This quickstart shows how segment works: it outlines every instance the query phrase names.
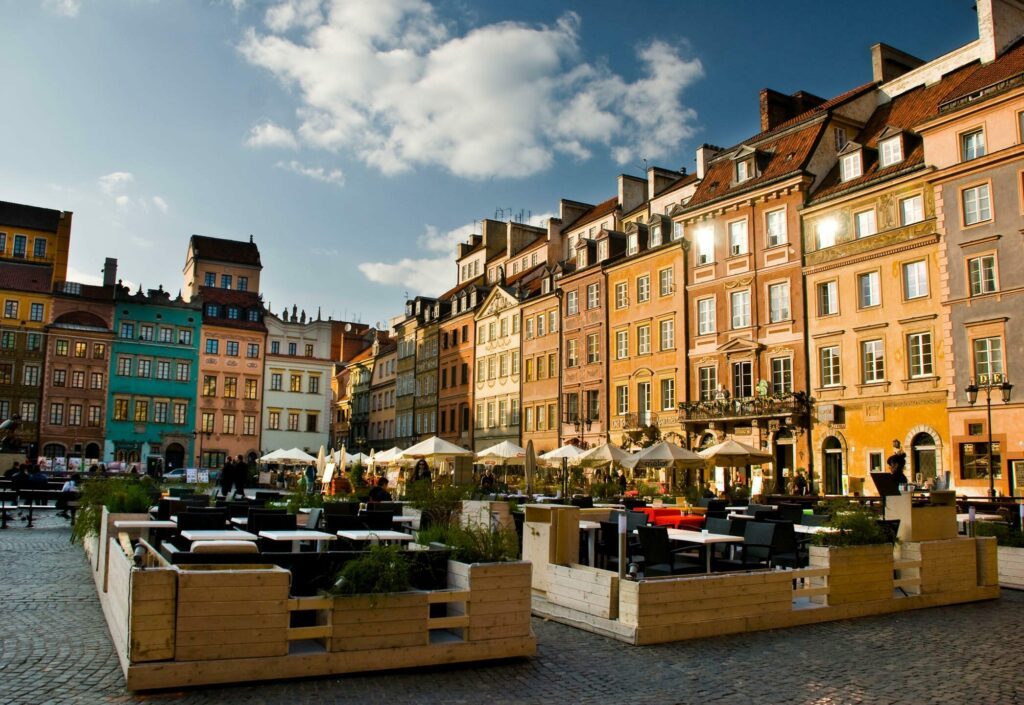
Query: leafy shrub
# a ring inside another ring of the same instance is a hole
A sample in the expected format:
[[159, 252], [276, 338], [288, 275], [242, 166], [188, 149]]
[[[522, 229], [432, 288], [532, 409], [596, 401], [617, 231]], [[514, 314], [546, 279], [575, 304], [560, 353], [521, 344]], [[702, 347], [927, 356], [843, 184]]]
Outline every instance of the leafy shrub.
[[609, 482], [596, 482], [591, 485], [590, 490], [591, 497], [605, 499], [617, 496], [620, 492], [620, 485], [616, 482], [611, 481]]
[[1024, 533], [1005, 524], [986, 522], [977, 522], [975, 525], [975, 536], [982, 537], [986, 537], [990, 536], [995, 537], [999, 546], [1024, 548]]
[[451, 556], [453, 560], [466, 563], [481, 563], [513, 561], [518, 559], [520, 550], [518, 535], [514, 529], [502, 528], [494, 529], [480, 526], [466, 527], [454, 524], [434, 524], [418, 532], [417, 539], [419, 544], [442, 543], [451, 547]]
[[814, 545], [834, 547], [870, 545], [891, 543], [890, 538], [879, 524], [877, 516], [868, 507], [843, 500], [836, 500], [829, 503], [830, 525], [838, 531], [827, 533], [814, 534], [812, 541]]
[[102, 510], [105, 505], [110, 513], [142, 513], [147, 511], [153, 501], [149, 486], [136, 479], [122, 478], [98, 478], [85, 481], [81, 487], [80, 504], [72, 531], [72, 541], [82, 542], [87, 537], [99, 535], [102, 516]]
[[410, 589], [410, 569], [407, 561], [399, 546], [372, 546], [368, 553], [357, 559], [347, 562], [338, 574], [334, 585], [328, 593], [336, 595], [375, 595], [402, 592]]
[[421, 510], [421, 526], [429, 526], [440, 523], [447, 524], [452, 524], [461, 511], [462, 500], [471, 496], [474, 490], [474, 486], [446, 485], [439, 485], [423, 482], [409, 484], [406, 490], [406, 498], [412, 507]]

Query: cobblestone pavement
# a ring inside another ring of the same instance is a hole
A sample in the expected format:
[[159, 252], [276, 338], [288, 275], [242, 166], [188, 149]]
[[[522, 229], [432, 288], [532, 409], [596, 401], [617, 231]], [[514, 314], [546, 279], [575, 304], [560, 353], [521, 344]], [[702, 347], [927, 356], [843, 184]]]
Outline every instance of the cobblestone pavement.
[[553, 623], [534, 620], [540, 651], [534, 659], [455, 667], [151, 694], [137, 698], [127, 694], [81, 549], [69, 544], [66, 522], [47, 517], [34, 529], [13, 528], [0, 532], [0, 704], [31, 705], [153, 702], [174, 704], [381, 703], [607, 703], [810, 703], [821, 705], [848, 703], [939, 703], [983, 705], [1024, 704], [1024, 593], [1006, 590], [999, 601], [776, 631], [650, 647], [633, 647]]

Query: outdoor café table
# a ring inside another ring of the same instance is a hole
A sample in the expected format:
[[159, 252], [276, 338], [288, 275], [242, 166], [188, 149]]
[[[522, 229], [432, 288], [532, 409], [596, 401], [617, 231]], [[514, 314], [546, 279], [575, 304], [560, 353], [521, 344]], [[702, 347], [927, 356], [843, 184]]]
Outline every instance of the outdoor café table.
[[337, 537], [329, 533], [312, 530], [300, 530], [265, 530], [259, 532], [259, 537], [267, 539], [271, 541], [290, 541], [292, 544], [292, 552], [299, 552], [301, 541], [317, 541], [318, 552], [325, 550], [327, 541], [334, 541]]
[[[997, 514], [981, 513], [975, 512], [975, 522], [993, 522], [1004, 521], [1003, 517]], [[957, 513], [956, 518], [958, 527], [958, 531], [963, 531], [967, 533], [968, 526], [970, 523], [970, 513]]]
[[258, 537], [251, 533], [245, 531], [235, 530], [183, 530], [179, 534], [188, 541], [256, 541]]
[[756, 516], [747, 514], [744, 513], [734, 512], [727, 515], [729, 519], [739, 518], [738, 519], [756, 520]]
[[409, 534], [388, 530], [342, 530], [337, 532], [337, 536], [353, 541], [368, 541], [372, 544], [398, 542], [410, 541], [414, 538]]
[[588, 560], [588, 565], [595, 566], [596, 556], [596, 538], [597, 532], [600, 528], [600, 522], [582, 520], [578, 522], [580, 530], [587, 532]]
[[796, 533], [805, 534], [834, 533], [838, 531], [836, 528], [828, 526], [815, 526], [795, 524], [793, 528]]
[[711, 573], [711, 552], [710, 548], [713, 544], [724, 543], [743, 543], [743, 537], [711, 533], [691, 531], [675, 529], [668, 529], [668, 538], [672, 540], [701, 545], [705, 554], [706, 566], [706, 573]]
[[177, 525], [173, 522], [164, 520], [119, 520], [114, 522], [114, 527], [118, 529], [140, 529], [142, 538], [149, 541], [149, 531], [153, 529], [175, 529]]
[[243, 527], [247, 526], [247, 517], [231, 517], [229, 522], [236, 526]]

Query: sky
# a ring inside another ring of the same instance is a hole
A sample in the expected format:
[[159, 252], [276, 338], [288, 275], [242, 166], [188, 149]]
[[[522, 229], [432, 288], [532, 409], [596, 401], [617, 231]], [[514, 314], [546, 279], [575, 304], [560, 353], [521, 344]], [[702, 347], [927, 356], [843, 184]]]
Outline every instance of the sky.
[[972, 0], [862, 1], [853, 5], [810, 1], [610, 0], [486, 2], [463, 0], [0, 0], [0, 82], [7, 97], [0, 113], [0, 199], [74, 212], [69, 280], [96, 282], [106, 256], [119, 259], [119, 276], [134, 287], [180, 289], [188, 237], [193, 233], [254, 241], [261, 247], [263, 298], [276, 313], [294, 304], [310, 313], [376, 324], [401, 312], [406, 295], [435, 295], [456, 284], [454, 249], [486, 218], [530, 218], [538, 224], [557, 211], [560, 198], [597, 203], [614, 195], [618, 173], [643, 174], [645, 164], [693, 170], [695, 148], [703, 143], [733, 145], [758, 132], [758, 93], [764, 87], [829, 97], [871, 80], [870, 45], [883, 41], [927, 61], [977, 38]]

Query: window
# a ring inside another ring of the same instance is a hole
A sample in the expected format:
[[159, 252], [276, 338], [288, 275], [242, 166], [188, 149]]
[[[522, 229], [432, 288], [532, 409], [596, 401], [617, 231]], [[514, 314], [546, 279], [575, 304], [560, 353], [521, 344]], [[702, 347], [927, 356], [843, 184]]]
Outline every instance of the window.
[[599, 297], [599, 283], [592, 283], [587, 286], [587, 309], [593, 309], [598, 308], [600, 304]]
[[660, 385], [661, 389], [661, 398], [662, 404], [661, 409], [664, 411], [671, 411], [675, 406], [675, 380], [672, 378], [661, 379]]
[[[21, 405], [21, 416], [23, 421], [28, 422], [34, 422], [37, 418], [37, 403], [33, 401], [23, 401]], [[127, 402], [125, 402], [125, 418], [127, 415]]]
[[30, 320], [36, 322], [42, 322], [44, 319], [44, 304], [40, 303], [32, 303], [30, 306]]
[[204, 275], [204, 286], [208, 286], [212, 287], [216, 285], [216, 274], [212, 272], [206, 272]]
[[833, 131], [835, 148], [837, 152], [842, 150], [847, 144], [847, 134], [845, 128], [841, 127], [835, 127]]
[[11, 331], [3, 331], [0, 335], [0, 348], [7, 350], [13, 350], [15, 347], [15, 334]]
[[256, 434], [256, 417], [253, 415], [244, 415], [243, 420], [242, 435], [251, 436]]
[[205, 375], [203, 379], [203, 397], [211, 397], [216, 396], [217, 384], [217, 379], [215, 375]]
[[227, 274], [221, 274], [221, 288], [226, 289], [231, 289], [232, 285], [232, 276]]
[[508, 365], [509, 359], [507, 354], [501, 354], [499, 357], [499, 377], [503, 378], [508, 376]]
[[71, 380], [71, 388], [84, 389], [85, 387], [85, 372], [80, 370], [72, 371]]
[[65, 340], [57, 340], [55, 344], [55, 355], [60, 356], [68, 356], [69, 352], [69, 341]]
[[9, 385], [13, 383], [13, 363], [0, 363], [0, 384]]
[[638, 303], [648, 302], [650, 298], [650, 275], [643, 275], [637, 279], [637, 299]]
[[210, 303], [206, 307], [206, 315], [209, 317], [217, 317], [219, 314], [219, 305]]
[[239, 276], [237, 279], [237, 291], [248, 291], [248, 277], [244, 276]]
[[307, 384], [308, 393], [315, 394], [319, 394], [320, 383], [320, 379], [319, 375], [311, 374], [308, 379], [308, 386]]
[[736, 162], [736, 182], [739, 183], [754, 177], [753, 158], [747, 158]]
[[103, 373], [99, 372], [92, 372], [90, 378], [90, 388], [96, 390], [102, 389], [104, 377]]
[[781, 357], [777, 358], [772, 358], [770, 362], [771, 368], [771, 386], [773, 394], [787, 394], [792, 392], [792, 358], [788, 357]]
[[576, 291], [569, 291], [566, 295], [566, 315], [574, 315], [578, 313], [578, 295]]
[[699, 383], [699, 393], [701, 401], [713, 400], [718, 385], [717, 380], [717, 368], [713, 366], [700, 367], [698, 371]]
[[178, 331], [178, 344], [183, 345], [192, 345], [192, 331], [190, 330], [183, 329]]
[[4, 317], [8, 319], [16, 319], [18, 315], [19, 302], [15, 300], [6, 300], [4, 306]]
[[299, 427], [299, 413], [290, 412], [288, 415], [288, 424], [287, 431], [298, 431]]
[[885, 378], [883, 345], [881, 340], [871, 340], [861, 342], [862, 381], [866, 384], [882, 382]]
[[656, 247], [662, 245], [662, 236], [661, 225], [654, 223], [652, 223], [649, 228], [649, 247]]
[[710, 226], [706, 226], [696, 230], [696, 248], [697, 266], [711, 263], [714, 258], [714, 232]]
[[922, 196], [918, 195], [899, 200], [900, 224], [904, 226], [920, 222], [924, 219], [923, 204], [923, 200]]
[[88, 426], [93, 427], [99, 427], [101, 423], [101, 407], [99, 406], [91, 405], [89, 408], [87, 422]]
[[595, 333], [593, 334], [588, 334], [586, 339], [587, 345], [587, 363], [590, 364], [599, 362], [599, 335]]
[[251, 322], [260, 322], [260, 310], [255, 308], [253, 309], [249, 309], [246, 316], [247, 320]]
[[567, 362], [567, 367], [574, 367], [578, 365], [578, 347], [576, 339], [571, 339], [567, 341], [567, 350], [566, 354]]
[[848, 181], [861, 175], [862, 173], [862, 164], [861, 151], [857, 151], [843, 156], [840, 160], [841, 181]]
[[662, 320], [659, 325], [660, 349], [662, 351], [674, 349], [675, 345], [674, 336], [674, 319]]
[[879, 142], [880, 167], [885, 167], [897, 163], [903, 159], [902, 152], [902, 141], [901, 137], [897, 136]]
[[628, 357], [628, 345], [629, 337], [628, 330], [616, 331], [616, 359], [624, 359]]
[[867, 308], [877, 306], [881, 303], [880, 298], [880, 275], [878, 271], [873, 271], [857, 275], [858, 291], [858, 304], [860, 308]]
[[227, 318], [231, 320], [240, 320], [241, 315], [241, 311], [238, 307], [234, 306], [228, 306], [226, 310], [227, 312]]
[[226, 355], [232, 357], [237, 357], [239, 352], [239, 343], [236, 341], [226, 341]]
[[49, 423], [52, 425], [63, 425], [64, 409], [64, 403], [51, 403], [49, 410]]
[[773, 247], [781, 245], [787, 241], [786, 217], [786, 211], [782, 209], [769, 212], [766, 215], [767, 247]]
[[290, 374], [290, 392], [301, 392], [302, 382], [302, 378], [301, 374]]
[[634, 232], [627, 236], [627, 249], [626, 254], [629, 256], [637, 254], [639, 249], [638, 240], [638, 234]]
[[145, 341], [154, 341], [154, 326], [149, 324], [140, 324], [140, 332], [139, 339]]
[[929, 377], [933, 375], [932, 348], [931, 333], [920, 333], [910, 334], [907, 339], [909, 352], [909, 373], [911, 378]]
[[27, 238], [25, 235], [15, 235], [14, 239], [13, 254], [15, 257], [24, 258], [26, 254]]
[[280, 411], [268, 411], [268, 429], [273, 430], [280, 430]]
[[170, 379], [170, 370], [171, 366], [169, 361], [157, 361], [156, 370], [156, 379], [165, 380]]
[[[988, 479], [988, 457], [989, 447], [987, 442], [960, 443], [960, 453], [961, 479]], [[991, 447], [993, 471], [994, 478], [1001, 478], [1001, 448], [999, 442], [993, 442]]]
[[974, 187], [967, 188], [962, 191], [962, 203], [964, 223], [968, 226], [991, 220], [991, 208], [988, 184], [982, 184]]
[[247, 348], [246, 357], [251, 359], [259, 357], [259, 344], [255, 343], [248, 343]]
[[671, 238], [673, 242], [677, 241], [682, 238], [683, 234], [683, 228], [682, 223], [678, 222], [674, 222], [672, 225], [672, 234]]
[[650, 329], [650, 325], [637, 326], [637, 355], [643, 355], [651, 353]]
[[730, 296], [731, 306], [732, 329], [748, 328], [751, 324], [750, 311], [750, 293], [748, 289], [743, 291], [732, 292]]
[[838, 313], [838, 285], [835, 280], [817, 284], [817, 298], [818, 316], [824, 316], [833, 315]]
[[627, 385], [618, 385], [616, 388], [616, 410], [618, 415], [625, 415], [629, 413], [629, 391]]
[[815, 230], [817, 245], [819, 249], [835, 246], [837, 229], [836, 221], [831, 218], [827, 218], [817, 222], [815, 226]]
[[27, 350], [31, 352], [36, 352], [41, 350], [42, 346], [42, 335], [37, 333], [28, 333], [26, 345]]
[[66, 384], [66, 377], [67, 371], [63, 369], [53, 369], [52, 380], [53, 386], [58, 387], [64, 387]]
[[222, 433], [227, 434], [234, 434], [235, 430], [235, 416], [226, 414], [222, 418]]
[[151, 369], [152, 361], [147, 359], [141, 359], [137, 361], [136, 372], [136, 376], [142, 378], [151, 378]]
[[875, 209], [868, 209], [870, 210], [861, 211], [854, 214], [854, 220], [855, 234], [857, 238], [863, 238], [877, 233], [876, 224]]
[[119, 356], [117, 362], [117, 376], [130, 376], [132, 366], [130, 357]]
[[219, 339], [209, 338], [206, 341], [205, 350], [206, 354], [218, 354], [219, 350]]
[[587, 418], [594, 422], [600, 419], [600, 398], [599, 391], [595, 389], [586, 391], [586, 408]]
[[982, 295], [996, 291], [995, 260], [995, 255], [985, 255], [968, 260], [968, 266], [970, 290], [972, 296]]
[[615, 284], [615, 305], [616, 309], [620, 309], [625, 308], [628, 304], [628, 282], [620, 282]]
[[753, 396], [753, 388], [752, 365], [752, 361], [740, 361], [732, 364], [733, 392], [734, 398], [739, 399], [748, 398]]
[[819, 349], [819, 355], [821, 382], [823, 387], [838, 386], [841, 384], [839, 346], [829, 346]]
[[716, 329], [716, 313], [713, 298], [704, 298], [697, 301], [698, 311], [698, 335], [713, 334]]
[[168, 403], [166, 402], [158, 401], [154, 403], [153, 423], [166, 423], [168, 418]]
[[190, 381], [190, 364], [186, 362], [178, 362], [176, 365], [176, 380], [186, 382]]
[[224, 382], [224, 390], [223, 394], [224, 398], [233, 399], [237, 397], [237, 377], [225, 377]]
[[80, 426], [82, 418], [82, 404], [69, 404], [68, 409], [68, 426]]
[[79, 358], [85, 358], [87, 355], [88, 346], [87, 343], [78, 341], [74, 346], [74, 357]]
[[902, 265], [903, 273], [904, 297], [909, 300], [928, 296], [929, 292], [926, 262], [923, 260], [906, 263]]
[[985, 155], [986, 151], [984, 135], [983, 131], [979, 129], [961, 135], [961, 147], [962, 161], [968, 161]]
[[787, 321], [791, 319], [790, 310], [790, 289], [788, 281], [769, 285], [769, 318], [772, 323]]
[[659, 292], [660, 296], [667, 296], [673, 293], [674, 289], [674, 272], [672, 268], [667, 268], [659, 271]]
[[728, 235], [730, 251], [730, 256], [736, 256], [746, 254], [748, 248], [747, 225], [747, 221], [745, 220], [734, 221], [728, 224]]
[[998, 337], [988, 337], [973, 340], [974, 370], [977, 383], [984, 384], [993, 379], [995, 375], [1003, 375], [1002, 340]]
[[[546, 328], [547, 320], [546, 316], [542, 314], [536, 318], [536, 328], [538, 337], [546, 335]], [[528, 323], [531, 319], [527, 319]]]
[[149, 419], [149, 402], [144, 400], [136, 400], [134, 407], [133, 421], [137, 423], [146, 423]]

